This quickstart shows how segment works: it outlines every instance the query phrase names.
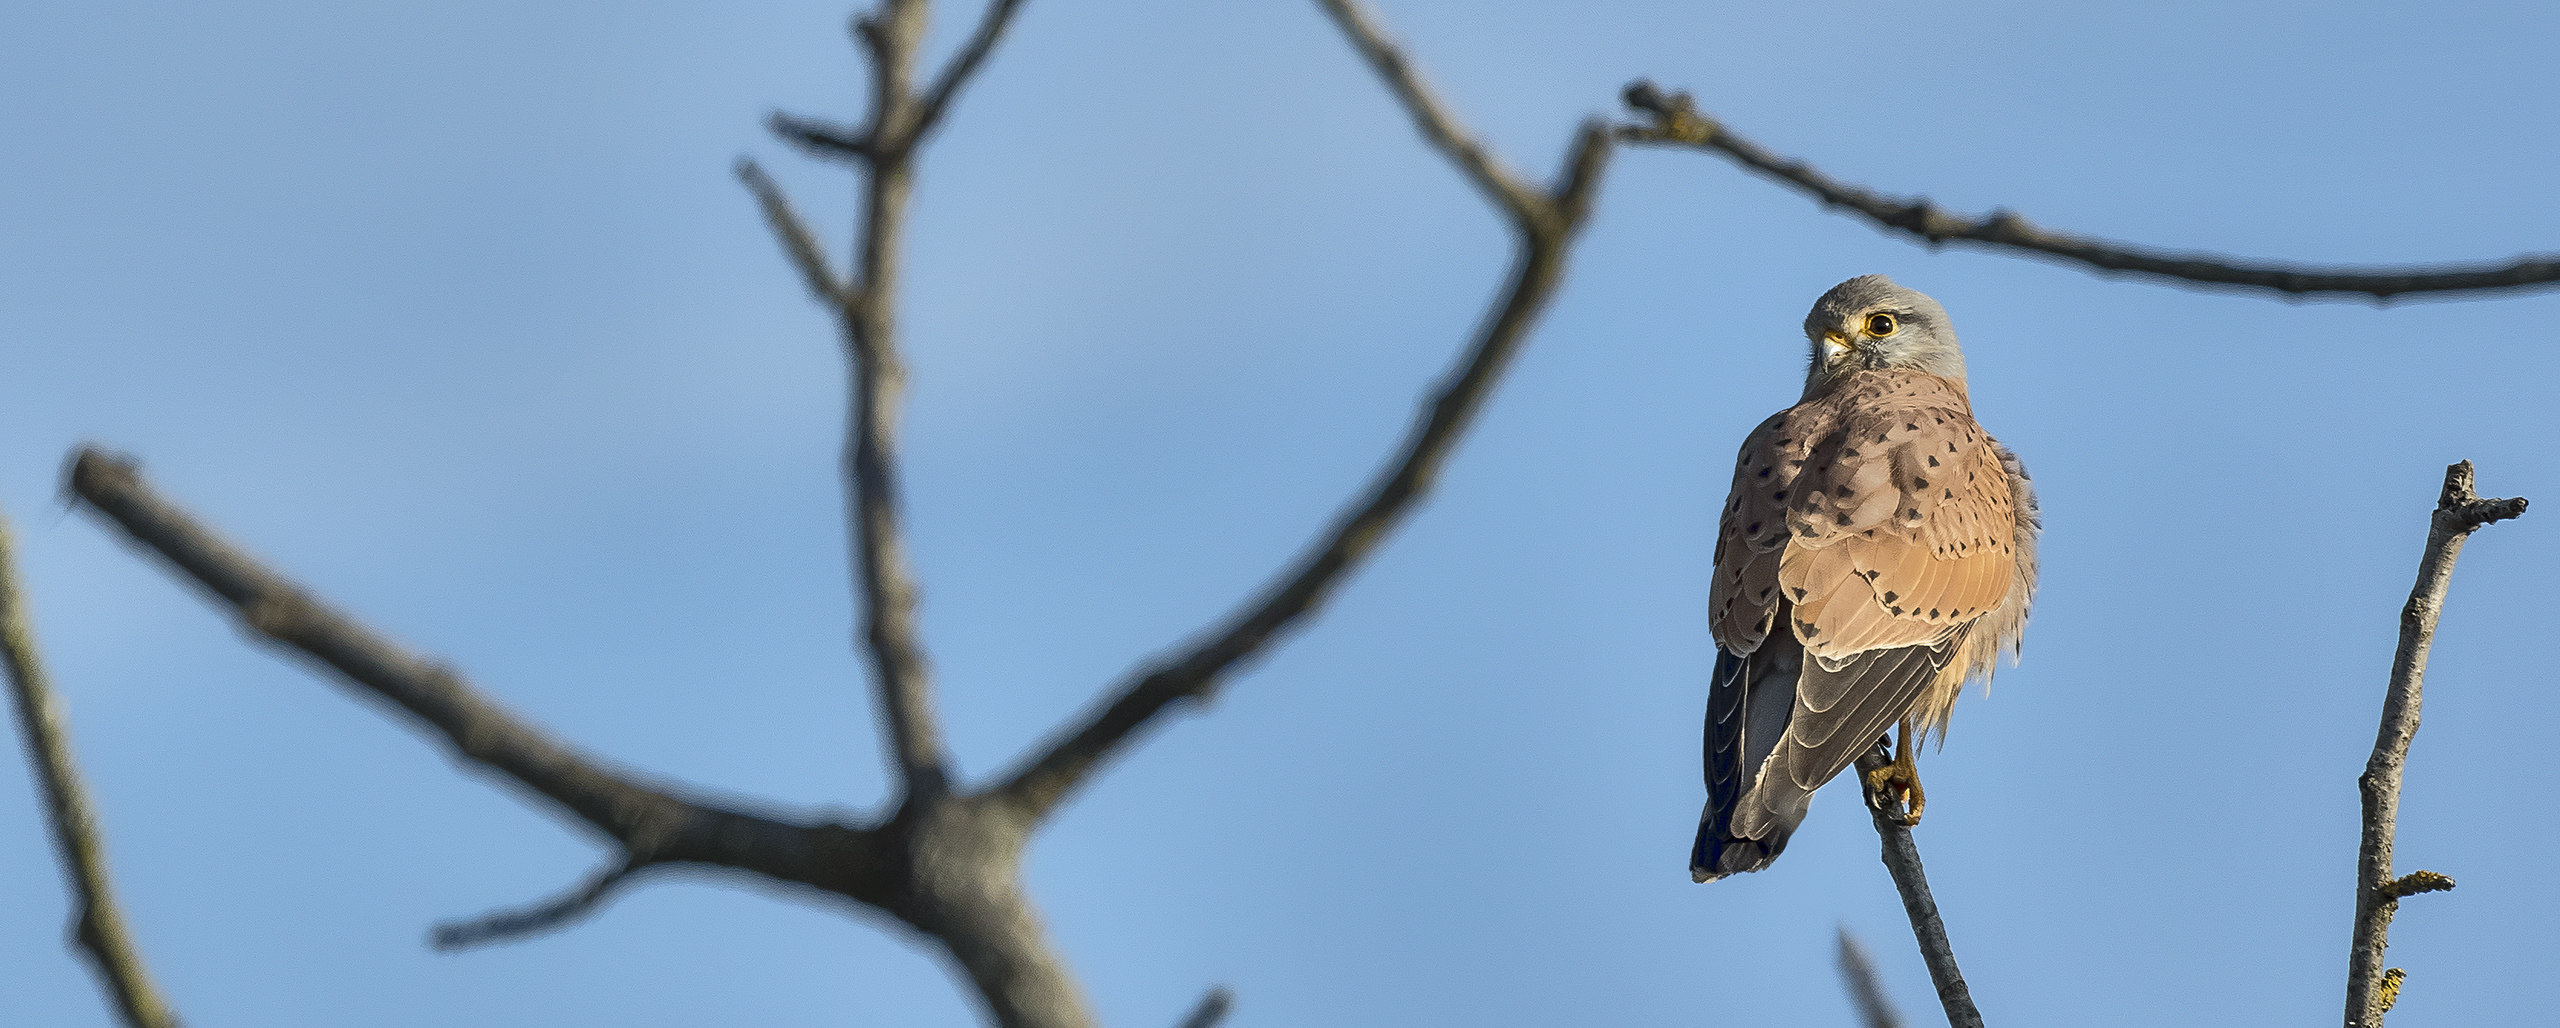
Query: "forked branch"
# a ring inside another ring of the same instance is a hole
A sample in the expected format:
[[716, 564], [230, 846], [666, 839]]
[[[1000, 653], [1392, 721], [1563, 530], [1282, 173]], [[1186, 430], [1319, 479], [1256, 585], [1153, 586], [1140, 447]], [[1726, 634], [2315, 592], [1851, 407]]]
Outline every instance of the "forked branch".
[[2379, 1028], [2399, 989], [2402, 972], [2384, 967], [2389, 925], [2403, 896], [2454, 888], [2452, 878], [2424, 870], [2394, 879], [2392, 871], [2397, 809], [2408, 749], [2419, 726], [2424, 672], [2457, 559], [2470, 533], [2486, 525], [2520, 516], [2528, 506], [2524, 498], [2484, 499], [2474, 493], [2475, 470], [2469, 461], [2448, 466], [2415, 583], [2401, 615], [2399, 637], [2374, 749], [2359, 781], [2362, 823], [2355, 890], [2356, 898], [2344, 1022], [2347, 1028]]
[[1568, 251], [1587, 214], [1611, 148], [1606, 127], [1587, 123], [1580, 131], [1554, 187], [1527, 186], [1487, 153], [1423, 85], [1408, 60], [1380, 34], [1373, 19], [1356, 0], [1321, 0], [1386, 81], [1426, 136], [1497, 202], [1516, 228], [1520, 242], [1509, 281], [1463, 360], [1425, 401], [1398, 452], [1324, 535], [1258, 593], [1187, 649], [1162, 657], [1135, 673], [1069, 731], [1061, 732], [992, 791], [1032, 820], [1040, 819], [1171, 704], [1210, 696], [1228, 671], [1323, 605], [1349, 572], [1368, 557], [1428, 492], [1439, 470], [1509, 363], [1561, 280]]
[[45, 799], [49, 824], [73, 892], [72, 937], [91, 962], [113, 1000], [120, 1017], [131, 1028], [177, 1028], [179, 1021], [155, 986], [137, 946], [128, 933], [115, 897], [101, 833], [70, 746], [68, 725], [36, 645], [31, 617], [18, 579], [12, 534], [5, 516], [0, 516], [0, 665], [5, 665], [22, 737]]
[[132, 461], [83, 448], [70, 467], [69, 492], [236, 612], [247, 631], [326, 666], [358, 692], [388, 701], [448, 742], [458, 758], [520, 784], [648, 862], [704, 864], [742, 869], [880, 904], [886, 902], [892, 879], [870, 829], [850, 825], [780, 820], [678, 795], [671, 787], [613, 768], [554, 739], [483, 695], [454, 671], [409, 652], [325, 604], [211, 532], [151, 488]]
[[2289, 295], [2360, 294], [2380, 300], [2399, 295], [2546, 288], [2560, 282], [2560, 254], [2529, 255], [2503, 264], [2452, 267], [2326, 268], [2243, 262], [2215, 254], [2160, 251], [2039, 228], [2005, 210], [1974, 218], [1946, 213], [1928, 200], [1895, 198], [1834, 179], [1805, 162], [1781, 157], [1736, 134], [1698, 110], [1688, 93], [1664, 94], [1650, 82], [1640, 80], [1626, 88], [1624, 100], [1646, 120], [1618, 127], [1621, 138], [1637, 143], [1682, 146], [1721, 155], [1754, 172], [1792, 186], [1828, 207], [1856, 213], [1883, 229], [1903, 233], [1933, 245], [1958, 242], [2042, 256], [2102, 271], [2148, 275], [2192, 284], [2266, 290]]

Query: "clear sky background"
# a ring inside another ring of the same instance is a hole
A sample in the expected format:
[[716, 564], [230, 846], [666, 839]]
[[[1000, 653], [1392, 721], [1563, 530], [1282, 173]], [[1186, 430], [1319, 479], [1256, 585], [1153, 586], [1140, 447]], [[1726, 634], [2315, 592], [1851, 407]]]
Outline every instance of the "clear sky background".
[[[0, 19], [0, 488], [135, 930], [191, 1025], [966, 1025], [979, 1015], [933, 953], [874, 917], [714, 879], [648, 884], [566, 933], [452, 956], [424, 946], [429, 924], [551, 894], [599, 863], [598, 845], [294, 660], [273, 654], [57, 493], [62, 456], [84, 440], [131, 451], [170, 494], [276, 565], [583, 747], [702, 787], [802, 808], [876, 808], [885, 780], [853, 631], [836, 465], [844, 364], [729, 168], [761, 158], [843, 252], [852, 180], [767, 138], [767, 110], [855, 118], [864, 75], [835, 3], [12, 4]], [[1056, 939], [1109, 1024], [1168, 1025], [1212, 983], [1237, 990], [1234, 1026], [1850, 1024], [1829, 958], [1835, 925], [1862, 933], [1914, 1024], [1935, 1006], [1855, 792], [1835, 785], [1772, 871], [1700, 888], [1684, 872], [1697, 812], [1711, 526], [1740, 436], [1797, 395], [1805, 307], [1841, 278], [1882, 271], [1945, 302], [1967, 346], [1978, 413], [2036, 472], [2051, 530], [2027, 655], [1922, 763], [1932, 802], [1918, 837], [1975, 994], [1992, 1024], [2330, 1023], [2341, 1009], [2361, 769], [2430, 504], [2448, 461], [2477, 460], [2482, 492], [2560, 502], [2553, 415], [2560, 294], [2374, 305], [2193, 291], [1977, 251], [1914, 247], [1693, 151], [1623, 151], [1558, 300], [1429, 503], [1318, 620], [1107, 772], [1033, 846], [1026, 871]], [[999, 768], [1124, 671], [1246, 596], [1369, 476], [1478, 318], [1509, 257], [1502, 223], [1411, 127], [1313, 4], [1036, 1], [922, 163], [905, 305], [914, 379], [906, 455], [924, 618], [958, 759], [973, 777]], [[2313, 262], [2474, 261], [2558, 247], [2559, 7], [2533, 4], [1393, 2], [1381, 11], [1455, 107], [1515, 164], [1541, 175], [1637, 75], [1689, 90], [1739, 132], [1854, 181], [2117, 239]], [[2390, 960], [2412, 975], [2394, 1022], [2526, 1023], [2546, 1014], [2560, 902], [2548, 756], [2560, 719], [2547, 659], [2560, 509], [2476, 537], [2455, 578], [2404, 798], [2399, 863], [2461, 880], [2403, 910]], [[0, 760], [0, 1022], [51, 1028], [109, 1024], [95, 981], [62, 945], [66, 900], [22, 758]], [[939, 52], [978, 12], [941, 11]]]

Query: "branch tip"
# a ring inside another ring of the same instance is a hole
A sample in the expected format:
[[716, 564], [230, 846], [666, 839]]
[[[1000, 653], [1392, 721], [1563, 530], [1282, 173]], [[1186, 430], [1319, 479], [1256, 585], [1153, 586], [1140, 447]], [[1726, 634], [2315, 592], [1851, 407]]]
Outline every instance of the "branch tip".
[[1233, 1003], [1233, 993], [1228, 987], [1221, 985], [1210, 989], [1179, 1024], [1179, 1028], [1216, 1028], [1230, 1013]]
[[1847, 991], [1864, 1028], [1902, 1028], [1903, 1021], [1886, 996], [1876, 971], [1864, 947], [1844, 923], [1839, 926], [1837, 940], [1837, 964]]
[[594, 873], [579, 886], [555, 898], [527, 907], [495, 912], [465, 921], [440, 923], [430, 931], [430, 944], [437, 950], [451, 952], [499, 941], [513, 940], [561, 929], [591, 914], [619, 886], [650, 864], [631, 857]]
[[2419, 870], [2395, 879], [2383, 886], [2382, 891], [2389, 899], [2396, 900], [2419, 894], [2453, 890], [2456, 886], [2455, 879], [2433, 871]]

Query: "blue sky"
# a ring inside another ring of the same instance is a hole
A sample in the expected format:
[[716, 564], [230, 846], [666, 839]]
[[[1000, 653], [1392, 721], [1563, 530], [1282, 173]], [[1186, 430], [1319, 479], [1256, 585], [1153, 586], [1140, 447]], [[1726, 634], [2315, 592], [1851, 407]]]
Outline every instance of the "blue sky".
[[[843, 252], [851, 180], [764, 137], [768, 109], [852, 118], [863, 79], [840, 4], [12, 5], [0, 26], [0, 488], [134, 924], [164, 986], [192, 1025], [968, 1024], [977, 1014], [934, 955], [873, 917], [711, 878], [645, 886], [567, 933], [453, 956], [423, 946], [428, 924], [552, 893], [600, 860], [596, 845], [291, 659], [253, 646], [192, 592], [57, 499], [59, 461], [84, 440], [133, 452], [165, 490], [280, 567], [581, 746], [709, 789], [804, 807], [874, 808], [885, 782], [852, 634], [835, 461], [844, 367], [728, 167], [759, 157]], [[1796, 395], [1804, 307], [1840, 278], [1882, 271], [1945, 302], [1966, 342], [1978, 413], [2035, 471], [2049, 518], [2045, 588], [2022, 665], [1961, 705], [1948, 746], [1923, 760], [1932, 804], [1919, 838], [1976, 996], [1994, 1024], [2333, 1019], [2342, 994], [2357, 798], [2400, 608], [2444, 464], [2475, 459], [2484, 493], [2560, 498], [2550, 419], [2560, 294], [2370, 306], [2184, 290], [1976, 251], [1913, 247], [1694, 152], [1621, 152], [1563, 292], [1429, 503], [1320, 620], [1107, 773], [1032, 848], [1027, 873], [1056, 938], [1109, 1024], [1169, 1024], [1214, 982], [1238, 991], [1234, 1025], [1851, 1023], [1829, 963], [1835, 925], [1862, 933], [1915, 1024], [1934, 1006], [1854, 794], [1834, 788], [1772, 871], [1699, 888], [1683, 872], [1697, 810], [1711, 520], [1741, 434]], [[925, 625], [958, 758], [971, 775], [996, 769], [1135, 662], [1192, 632], [1256, 586], [1370, 473], [1476, 320], [1508, 257], [1501, 223], [1411, 128], [1311, 3], [1033, 3], [923, 163], [905, 305], [914, 378], [907, 453]], [[1850, 180], [2100, 236], [2309, 262], [2463, 261], [2554, 248], [2555, 9], [2529, 4], [1592, 3], [1386, 3], [1380, 10], [1455, 107], [1514, 163], [1541, 175], [1634, 76], [1690, 90], [1737, 131]], [[2560, 909], [2540, 758], [2560, 719], [2539, 646], [2559, 544], [2538, 513], [2475, 538], [2456, 577], [2405, 794], [2399, 861], [2463, 883], [2404, 909], [2391, 959], [2412, 973], [2398, 1017], [2501, 1023], [2538, 1017]], [[94, 982], [61, 945], [65, 901], [22, 759], [0, 760], [0, 975], [12, 1024], [107, 1025]], [[950, 9], [935, 36], [947, 48], [976, 10]]]

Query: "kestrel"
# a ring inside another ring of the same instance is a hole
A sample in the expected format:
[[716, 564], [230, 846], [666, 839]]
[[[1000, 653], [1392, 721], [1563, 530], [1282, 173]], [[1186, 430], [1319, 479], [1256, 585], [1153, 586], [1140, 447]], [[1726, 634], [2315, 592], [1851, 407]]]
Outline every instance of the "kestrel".
[[1813, 792], [1900, 724], [1894, 762], [1863, 783], [1869, 802], [1905, 824], [1917, 823], [1926, 802], [1914, 766], [1915, 744], [1934, 730], [1942, 736], [1963, 683], [1989, 677], [2001, 650], [2016, 655], [2035, 587], [2039, 513], [2028, 477], [2016, 456], [1977, 425], [1970, 408], [1964, 362], [1947, 315], [1937, 302], [1878, 274], [1844, 281], [1819, 298], [1803, 324], [1812, 354], [1801, 401], [1763, 422], [1743, 443], [1717, 538], [1709, 624], [1718, 652], [1705, 724], [1706, 806], [1691, 857], [1692, 878], [1700, 883], [1769, 866], [1805, 815]]

